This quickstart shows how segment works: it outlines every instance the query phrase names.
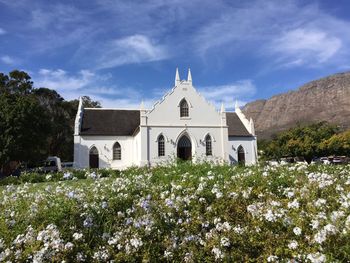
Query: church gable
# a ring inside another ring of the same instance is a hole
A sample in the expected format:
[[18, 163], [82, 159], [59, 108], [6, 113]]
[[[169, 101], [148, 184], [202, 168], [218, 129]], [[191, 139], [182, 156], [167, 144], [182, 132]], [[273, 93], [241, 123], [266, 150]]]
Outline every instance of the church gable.
[[167, 125], [172, 126], [177, 125], [181, 126], [185, 125], [206, 126], [216, 126], [221, 125], [221, 117], [220, 113], [216, 111], [215, 107], [196, 91], [192, 84], [192, 78], [190, 70], [189, 71], [187, 80], [180, 80], [178, 70], [176, 70], [175, 85], [173, 89], [165, 95], [162, 99], [155, 103], [154, 107], [147, 112], [148, 121], [147, 122], [148, 125]]

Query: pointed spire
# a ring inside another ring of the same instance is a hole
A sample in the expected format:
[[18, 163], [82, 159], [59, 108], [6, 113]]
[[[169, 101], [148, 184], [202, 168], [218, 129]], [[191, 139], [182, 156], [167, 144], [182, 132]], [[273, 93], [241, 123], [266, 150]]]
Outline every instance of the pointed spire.
[[239, 109], [238, 102], [236, 99], [235, 104], [235, 110]]
[[220, 111], [221, 113], [225, 112], [225, 109], [223, 101], [221, 104], [221, 110]]
[[187, 80], [188, 82], [192, 82], [192, 80], [191, 71], [189, 67], [188, 71], [188, 75]]
[[140, 110], [143, 111], [144, 109], [144, 101], [142, 99], [140, 106]]
[[180, 83], [180, 79], [179, 75], [178, 68], [176, 68], [175, 82], [175, 86], [176, 86]]

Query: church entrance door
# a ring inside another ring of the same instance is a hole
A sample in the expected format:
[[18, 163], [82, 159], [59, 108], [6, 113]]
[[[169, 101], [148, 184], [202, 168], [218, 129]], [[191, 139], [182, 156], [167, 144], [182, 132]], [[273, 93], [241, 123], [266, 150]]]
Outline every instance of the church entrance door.
[[179, 139], [177, 147], [177, 157], [182, 160], [191, 160], [192, 158], [192, 148], [190, 139], [185, 135], [184, 135]]
[[92, 168], [99, 168], [99, 155], [98, 151], [96, 147], [92, 147], [90, 150], [89, 155], [89, 167]]

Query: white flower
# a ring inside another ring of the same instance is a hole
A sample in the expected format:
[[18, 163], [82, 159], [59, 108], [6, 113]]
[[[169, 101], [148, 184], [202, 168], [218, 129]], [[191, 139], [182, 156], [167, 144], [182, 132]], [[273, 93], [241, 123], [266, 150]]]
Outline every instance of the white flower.
[[221, 242], [220, 242], [222, 246], [227, 247], [231, 246], [230, 245], [230, 242], [228, 238], [224, 237], [222, 239], [221, 237]]
[[314, 235], [314, 241], [320, 244], [321, 244], [325, 241], [327, 236], [327, 232], [324, 230], [322, 230], [318, 232]]
[[293, 229], [293, 233], [298, 236], [301, 235], [302, 231], [301, 228], [297, 227], [294, 227]]
[[297, 199], [295, 199], [291, 202], [289, 202], [287, 206], [289, 207], [287, 208], [299, 208], [299, 203]]
[[68, 180], [72, 179], [73, 176], [72, 175], [70, 172], [65, 172], [63, 176], [63, 179]]
[[312, 229], [317, 229], [319, 226], [319, 221], [315, 219], [313, 219], [310, 224], [312, 227]]
[[325, 255], [318, 252], [313, 254], [309, 254], [307, 255], [307, 259], [308, 259], [313, 263], [321, 263], [326, 262], [326, 258]]
[[73, 249], [74, 245], [73, 243], [69, 242], [68, 241], [65, 245], [65, 250], [69, 250]]
[[143, 244], [142, 240], [139, 238], [133, 238], [130, 240], [130, 244], [137, 249], [138, 248], [142, 246]]
[[224, 255], [222, 251], [218, 248], [214, 247], [212, 250], [212, 252], [214, 255], [216, 260], [221, 259], [225, 256]]
[[288, 248], [290, 249], [294, 249], [293, 250], [297, 248], [298, 246], [298, 242], [294, 240], [292, 241], [288, 244]]
[[268, 262], [274, 262], [278, 260], [278, 257], [273, 255], [270, 255], [267, 259]]
[[83, 234], [81, 233], [77, 233], [77, 232], [73, 234], [74, 241], [75, 240], [80, 240], [83, 236]]

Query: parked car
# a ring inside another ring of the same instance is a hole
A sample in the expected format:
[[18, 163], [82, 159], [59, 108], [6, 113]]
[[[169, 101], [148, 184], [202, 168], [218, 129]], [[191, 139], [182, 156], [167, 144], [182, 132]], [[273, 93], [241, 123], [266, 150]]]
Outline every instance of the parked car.
[[62, 171], [62, 167], [60, 158], [56, 156], [51, 156], [46, 159], [46, 160], [43, 167], [41, 169], [40, 167], [40, 172], [46, 173]]
[[331, 164], [331, 161], [327, 158], [329, 157], [321, 157], [320, 159], [321, 163], [326, 164]]
[[72, 162], [62, 162], [62, 168], [63, 170], [73, 168], [73, 164], [75, 163]]

